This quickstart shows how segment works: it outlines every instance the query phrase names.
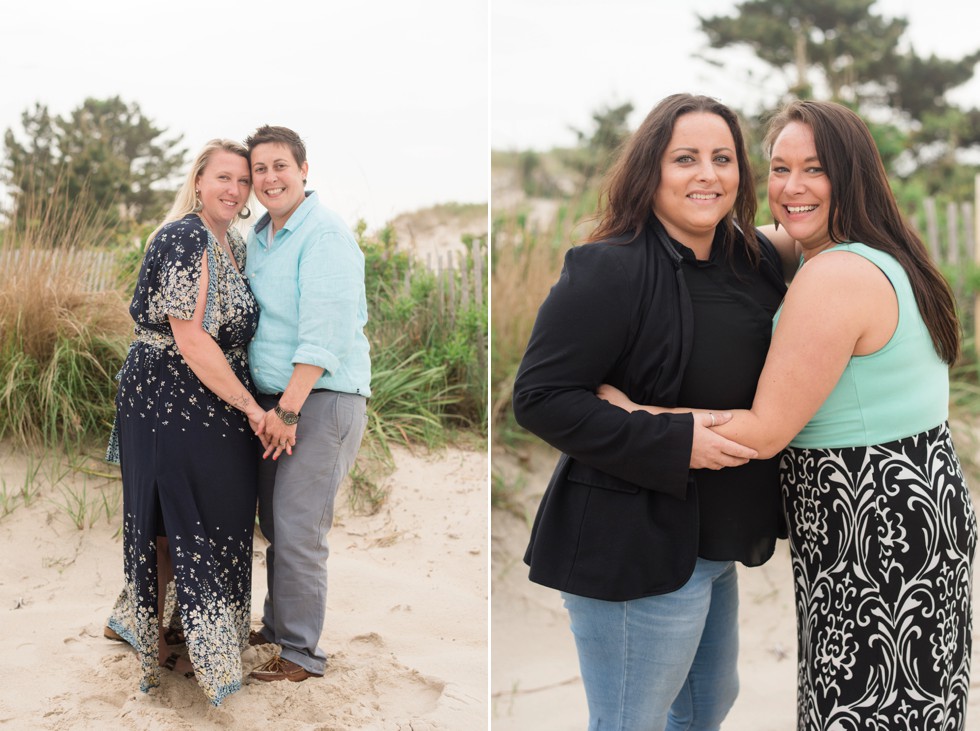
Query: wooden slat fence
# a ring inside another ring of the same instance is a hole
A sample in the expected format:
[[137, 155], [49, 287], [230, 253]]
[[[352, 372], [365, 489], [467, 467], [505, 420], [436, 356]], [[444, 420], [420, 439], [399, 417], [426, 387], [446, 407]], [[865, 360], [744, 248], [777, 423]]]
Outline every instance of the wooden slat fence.
[[[392, 282], [396, 287], [400, 285], [405, 294], [411, 291], [413, 277], [420, 276], [422, 272], [435, 274], [437, 305], [440, 318], [450, 329], [454, 328], [459, 314], [471, 307], [478, 311], [485, 311], [487, 306], [487, 290], [488, 261], [487, 236], [473, 238], [468, 247], [447, 251], [435, 256], [427, 256], [425, 261], [413, 260], [411, 266], [405, 271], [403, 282]], [[487, 335], [483, 329], [479, 329], [475, 349], [479, 359], [479, 367], [485, 371], [487, 364]]]
[[920, 232], [934, 261], [942, 265], [946, 264], [956, 267], [976, 260], [976, 228], [974, 210], [974, 204], [970, 202], [955, 203], [951, 202], [941, 206], [932, 198], [926, 198], [923, 202], [922, 214], [925, 220], [924, 226], [919, 223]]
[[975, 273], [980, 267], [980, 250], [977, 245], [980, 234], [980, 224], [976, 213], [980, 206], [980, 176], [977, 176], [975, 184], [975, 202], [949, 202], [941, 205], [933, 198], [924, 198], [921, 214], [911, 216], [912, 223], [916, 226], [926, 245], [934, 262], [938, 264], [948, 279], [961, 312], [966, 313], [972, 311], [976, 351], [980, 356], [980, 292], [974, 292], [976, 277]]
[[[461, 250], [449, 250], [434, 257], [426, 256], [425, 268], [436, 275], [440, 312], [446, 314], [454, 322], [458, 311], [471, 305], [479, 309], [485, 306], [485, 285], [487, 273], [487, 250], [485, 237], [474, 237], [468, 248]], [[411, 285], [411, 278], [419, 269], [413, 267], [407, 271], [403, 285], [404, 291], [408, 291]]]
[[114, 258], [112, 252], [103, 250], [87, 248], [26, 249], [0, 247], [0, 273], [12, 273], [25, 274], [34, 270], [48, 273], [49, 285], [59, 274], [68, 273], [77, 278], [84, 291], [94, 292], [104, 291], [114, 286]]

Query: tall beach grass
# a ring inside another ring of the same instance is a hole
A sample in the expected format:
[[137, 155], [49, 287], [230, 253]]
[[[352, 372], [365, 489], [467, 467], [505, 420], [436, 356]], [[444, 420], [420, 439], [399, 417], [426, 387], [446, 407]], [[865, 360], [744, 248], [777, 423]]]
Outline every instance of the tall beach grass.
[[352, 479], [351, 501], [363, 512], [373, 512], [384, 500], [387, 492], [379, 487], [393, 466], [391, 446], [398, 443], [411, 449], [434, 450], [466, 433], [485, 441], [488, 368], [486, 352], [487, 334], [487, 307], [475, 298], [450, 297], [448, 290], [455, 288], [457, 295], [464, 286], [461, 278], [481, 273], [486, 277], [487, 267], [468, 258], [462, 271], [433, 272], [396, 249], [393, 229], [387, 227], [374, 236], [365, 236], [362, 227], [357, 234], [365, 257], [369, 317], [367, 332], [372, 354], [372, 395], [368, 403], [368, 424], [365, 440]]
[[[589, 217], [595, 206], [595, 195], [587, 193], [579, 198], [561, 197], [548, 200], [559, 214], [544, 222], [532, 212], [537, 200], [523, 197], [508, 210], [495, 209], [491, 232], [492, 301], [491, 306], [491, 401], [492, 449], [497, 453], [527, 463], [527, 450], [542, 444], [514, 422], [511, 405], [514, 379], [528, 341], [538, 309], [560, 274], [564, 253], [572, 246], [584, 240], [589, 232]], [[958, 294], [958, 305], [964, 336], [961, 360], [950, 371], [950, 423], [961, 461], [974, 491], [980, 491], [980, 357], [972, 334], [974, 327], [974, 298], [980, 295], [980, 277], [974, 276], [973, 268], [940, 266]], [[491, 482], [491, 502], [496, 507], [519, 514], [524, 483], [511, 479], [494, 467]]]
[[82, 203], [77, 199], [46, 207], [44, 216], [27, 216], [24, 229], [5, 228], [0, 239], [0, 259], [4, 263], [0, 284], [0, 438], [9, 437], [28, 447], [76, 447], [93, 439], [107, 436], [112, 423], [115, 376], [124, 358], [131, 328], [124, 297], [119, 290], [92, 291], [85, 273], [73, 270], [68, 252], [95, 246], [106, 237]]
[[591, 229], [590, 217], [594, 203], [594, 196], [561, 201], [553, 218], [543, 221], [529, 214], [527, 208], [518, 208], [512, 211], [496, 211], [491, 230], [491, 279], [492, 283], [491, 316], [491, 420], [495, 442], [508, 444], [527, 438], [527, 434], [515, 426], [510, 406], [514, 378], [528, 340], [539, 307], [558, 278], [566, 251], [586, 238]]
[[[76, 472], [85, 472], [104, 450], [114, 417], [115, 378], [129, 346], [133, 325], [127, 310], [142, 256], [142, 247], [123, 246], [97, 224], [81, 199], [69, 199], [55, 191], [60, 203], [22, 217], [24, 226], [0, 228], [0, 438], [34, 454], [59, 452]], [[392, 444], [403, 444], [412, 449], [439, 449], [460, 430], [486, 437], [486, 307], [464, 306], [449, 310], [436, 277], [393, 250], [394, 240], [362, 236], [361, 244], [366, 254], [369, 315], [368, 335], [372, 348], [372, 396], [369, 402], [369, 424], [358, 466], [351, 478], [351, 502], [373, 511], [387, 498], [386, 477], [393, 467]], [[78, 252], [92, 252], [111, 265], [111, 273], [96, 285], [80, 266]], [[4, 485], [0, 495], [0, 513], [9, 512], [13, 487]], [[78, 498], [61, 496], [66, 512], [78, 514]], [[110, 476], [119, 470], [101, 465]]]

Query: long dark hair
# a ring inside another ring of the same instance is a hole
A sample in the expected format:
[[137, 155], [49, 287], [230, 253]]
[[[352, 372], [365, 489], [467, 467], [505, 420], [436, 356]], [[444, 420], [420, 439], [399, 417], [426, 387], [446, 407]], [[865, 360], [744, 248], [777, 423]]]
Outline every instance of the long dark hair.
[[756, 195], [745, 143], [738, 117], [730, 108], [711, 97], [681, 93], [666, 97], [653, 108], [639, 127], [624, 143], [615, 162], [606, 175], [601, 189], [599, 210], [594, 217], [598, 225], [588, 238], [589, 242], [626, 237], [633, 241], [640, 235], [650, 218], [654, 196], [660, 183], [663, 158], [678, 118], [689, 113], [708, 113], [717, 115], [725, 121], [733, 136], [740, 179], [734, 209], [725, 219], [726, 230], [725, 245], [726, 253], [730, 254], [736, 240], [735, 224], [743, 230], [746, 249], [754, 263], [759, 260], [759, 246], [755, 236], [754, 220], [757, 206]]
[[900, 263], [909, 278], [919, 311], [929, 331], [936, 351], [942, 360], [951, 365], [957, 360], [960, 348], [959, 326], [953, 295], [947, 282], [931, 260], [921, 239], [903, 217], [893, 193], [881, 158], [868, 127], [856, 113], [844, 106], [833, 102], [794, 100], [786, 105], [769, 121], [764, 144], [769, 156], [779, 134], [791, 121], [807, 125], [813, 133], [817, 155], [830, 183], [831, 192], [828, 215], [830, 240], [834, 243], [859, 242], [891, 255]]

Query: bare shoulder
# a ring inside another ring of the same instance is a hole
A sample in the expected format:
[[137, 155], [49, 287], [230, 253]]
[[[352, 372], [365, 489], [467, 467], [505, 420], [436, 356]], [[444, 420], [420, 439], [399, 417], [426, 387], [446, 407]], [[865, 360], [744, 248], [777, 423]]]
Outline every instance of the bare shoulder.
[[884, 284], [888, 284], [888, 278], [877, 265], [865, 257], [857, 253], [845, 250], [834, 250], [824, 252], [812, 258], [800, 270], [800, 275], [806, 273], [807, 277], [822, 279], [840, 280], [852, 284], [870, 285], [877, 281]]
[[888, 278], [877, 265], [859, 254], [842, 250], [822, 252], [805, 263], [796, 275], [787, 297], [817, 304], [823, 309], [835, 308], [854, 309], [882, 302], [884, 298], [894, 299], [894, 290]]

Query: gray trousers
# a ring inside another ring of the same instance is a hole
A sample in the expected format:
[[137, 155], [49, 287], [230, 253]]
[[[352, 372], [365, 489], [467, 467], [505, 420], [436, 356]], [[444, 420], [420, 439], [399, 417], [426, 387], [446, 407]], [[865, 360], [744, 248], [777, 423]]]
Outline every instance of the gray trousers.
[[[258, 502], [260, 529], [270, 544], [266, 552], [267, 592], [264, 604], [262, 635], [282, 647], [281, 656], [318, 675], [323, 675], [326, 664], [326, 654], [318, 645], [324, 623], [327, 593], [328, 533], [332, 525], [336, 495], [340, 485], [354, 463], [367, 422], [366, 399], [359, 395], [327, 391], [310, 394], [302, 409], [293, 455], [282, 453], [277, 461], [260, 459]], [[278, 403], [278, 396], [260, 396], [258, 401], [266, 410]]]

